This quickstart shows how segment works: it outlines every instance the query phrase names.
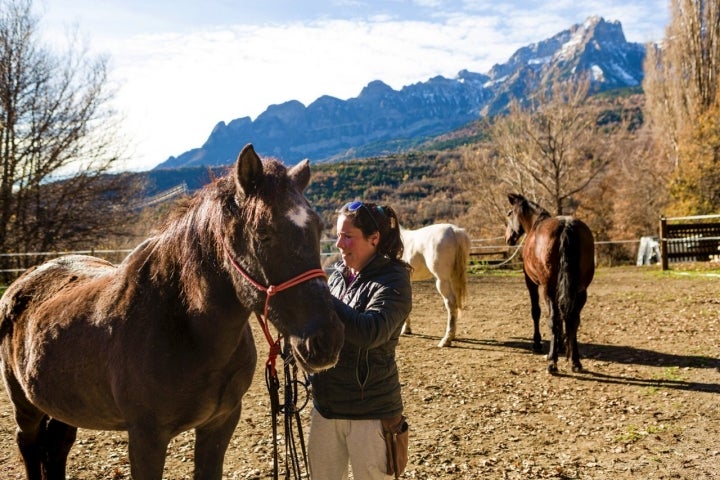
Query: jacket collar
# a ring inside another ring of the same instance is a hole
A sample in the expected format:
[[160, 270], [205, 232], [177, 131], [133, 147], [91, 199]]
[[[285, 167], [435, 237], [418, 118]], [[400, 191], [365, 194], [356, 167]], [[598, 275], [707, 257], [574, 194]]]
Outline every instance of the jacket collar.
[[[390, 262], [390, 260], [388, 257], [380, 255], [374, 255], [370, 260], [361, 270], [357, 275], [364, 275], [366, 274], [382, 268]], [[341, 261], [335, 264], [335, 270], [346, 278], [349, 273], [349, 268]]]

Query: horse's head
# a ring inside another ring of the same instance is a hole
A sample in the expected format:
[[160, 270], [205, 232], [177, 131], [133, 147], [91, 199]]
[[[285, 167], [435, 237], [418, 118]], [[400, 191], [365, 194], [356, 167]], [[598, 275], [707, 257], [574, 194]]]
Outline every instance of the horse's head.
[[527, 200], [521, 195], [511, 193], [507, 195], [511, 208], [507, 214], [508, 220], [505, 235], [506, 244], [512, 246], [516, 245], [519, 239], [525, 232], [521, 219]]
[[[274, 160], [260, 160], [251, 145], [247, 145], [238, 156], [234, 172], [234, 197], [226, 199], [224, 224], [222, 236], [226, 255], [225, 267], [231, 270], [240, 302], [257, 313], [263, 312], [268, 298], [268, 319], [289, 342], [298, 363], [308, 372], [320, 371], [334, 366], [344, 339], [344, 328], [335, 311], [326, 279], [320, 269], [320, 237], [323, 224], [302, 193], [311, 179], [307, 160], [289, 169]], [[263, 287], [272, 289], [265, 294]]]

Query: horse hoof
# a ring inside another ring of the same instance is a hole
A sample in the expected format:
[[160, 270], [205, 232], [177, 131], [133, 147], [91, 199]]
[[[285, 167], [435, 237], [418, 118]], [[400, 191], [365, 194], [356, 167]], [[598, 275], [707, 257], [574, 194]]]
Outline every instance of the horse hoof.
[[547, 370], [548, 374], [554, 375], [558, 373], [558, 370], [557, 365], [553, 364], [549, 364], [551, 365], [548, 365]]
[[452, 345], [452, 341], [450, 340], [444, 339], [440, 341], [438, 345], [439, 348], [447, 347], [451, 347]]
[[583, 365], [577, 364], [572, 366], [572, 371], [576, 373], [582, 373], [584, 370], [582, 366]]
[[401, 331], [401, 335], [408, 335], [412, 334], [411, 328], [407, 327], [403, 327]]

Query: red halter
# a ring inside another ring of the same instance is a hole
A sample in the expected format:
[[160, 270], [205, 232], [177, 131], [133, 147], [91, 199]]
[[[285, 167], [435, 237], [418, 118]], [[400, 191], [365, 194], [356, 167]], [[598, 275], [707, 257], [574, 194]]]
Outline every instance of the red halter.
[[270, 351], [266, 366], [271, 368], [271, 374], [276, 375], [275, 360], [281, 349], [280, 342], [282, 335], [278, 336], [277, 340], [273, 340], [272, 335], [269, 329], [269, 323], [267, 317], [270, 298], [277, 293], [314, 278], [322, 277], [327, 278], [326, 273], [320, 268], [307, 271], [276, 286], [272, 285], [266, 287], [254, 280], [234, 259], [226, 245], [225, 250], [227, 256], [231, 263], [238, 272], [258, 290], [266, 293], [266, 298], [264, 306], [263, 317], [256, 312], [256, 316], [263, 332], [270, 347]]

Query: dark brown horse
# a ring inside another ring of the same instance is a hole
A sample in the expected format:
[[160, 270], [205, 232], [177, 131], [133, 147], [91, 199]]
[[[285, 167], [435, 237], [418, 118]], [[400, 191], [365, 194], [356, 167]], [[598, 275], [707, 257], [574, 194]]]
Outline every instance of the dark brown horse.
[[[551, 331], [550, 349], [547, 357], [549, 373], [557, 373], [558, 350], [564, 347], [568, 358], [572, 357], [572, 370], [576, 372], [582, 371], [577, 342], [577, 333], [580, 323], [580, 313], [587, 300], [587, 289], [594, 277], [594, 241], [592, 233], [585, 223], [573, 217], [563, 216], [553, 217], [539, 205], [517, 194], [509, 194], [508, 198], [512, 208], [509, 213], [505, 239], [507, 244], [514, 246], [522, 235], [526, 235], [522, 252], [525, 281], [531, 301], [531, 312], [534, 328], [533, 351], [542, 352], [539, 320], [541, 312], [539, 302], [539, 288], [542, 287], [544, 301], [547, 308], [548, 325]], [[565, 332], [565, 346], [558, 344], [563, 340], [563, 328]]]
[[343, 342], [343, 326], [336, 315], [320, 263], [321, 221], [302, 194], [311, 177], [307, 160], [289, 170], [275, 160], [261, 160], [249, 144], [242, 150], [232, 172], [208, 185], [175, 213], [160, 232], [140, 245], [118, 266], [93, 257], [69, 256], [50, 261], [25, 273], [7, 291], [0, 302], [0, 353], [5, 384], [15, 409], [17, 441], [29, 479], [65, 479], [66, 460], [78, 428], [128, 431], [131, 473], [134, 480], [160, 480], [163, 474], [168, 441], [183, 431], [195, 428], [195, 479], [221, 479], [225, 452], [241, 414], [241, 399], [250, 386], [256, 362], [256, 350], [248, 320], [251, 314], [266, 311], [268, 319], [292, 346], [296, 360], [310, 373], [332, 367]]

